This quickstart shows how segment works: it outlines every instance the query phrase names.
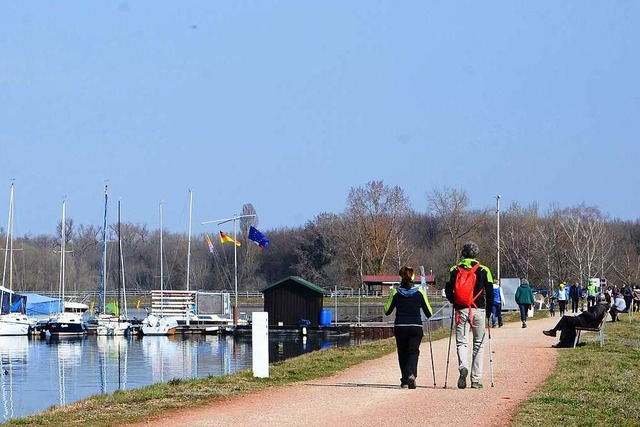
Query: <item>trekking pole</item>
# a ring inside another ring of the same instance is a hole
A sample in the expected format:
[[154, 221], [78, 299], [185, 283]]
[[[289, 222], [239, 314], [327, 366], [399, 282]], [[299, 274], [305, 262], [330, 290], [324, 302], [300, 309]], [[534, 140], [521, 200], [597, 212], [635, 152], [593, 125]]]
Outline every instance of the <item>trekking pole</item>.
[[452, 336], [453, 326], [454, 313], [454, 309], [452, 305], [451, 306], [451, 318], [450, 333], [448, 345], [447, 356], [447, 357], [444, 386], [443, 388], [446, 389], [447, 387], [448, 372], [449, 368], [450, 356], [450, 352]]
[[491, 383], [491, 387], [494, 387], [494, 383], [493, 364], [492, 352], [491, 339], [491, 329], [490, 324], [487, 324], [488, 334], [489, 347], [490, 359], [490, 369]]
[[434, 388], [436, 388], [435, 370], [432, 344], [431, 333], [431, 321], [429, 317], [428, 322], [428, 331], [429, 343], [431, 358], [432, 369], [434, 385]]

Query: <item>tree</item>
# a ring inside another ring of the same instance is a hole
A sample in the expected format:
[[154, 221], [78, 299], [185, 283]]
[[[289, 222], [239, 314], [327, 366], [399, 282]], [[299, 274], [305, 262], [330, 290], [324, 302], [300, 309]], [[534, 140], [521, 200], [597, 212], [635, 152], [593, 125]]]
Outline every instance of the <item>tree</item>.
[[602, 242], [606, 235], [605, 221], [599, 209], [597, 208], [581, 205], [577, 207], [564, 209], [560, 217], [560, 224], [568, 240], [569, 246], [569, 261], [573, 264], [574, 275], [578, 278], [579, 282], [584, 284], [588, 283], [588, 279], [594, 275], [597, 271], [598, 263], [598, 251], [603, 247]]
[[538, 209], [537, 205], [533, 204], [525, 208], [520, 207], [517, 203], [513, 203], [507, 211], [502, 217], [501, 240], [501, 252], [507, 264], [506, 272], [507, 276], [529, 278], [530, 275], [535, 272], [535, 259], [538, 235], [536, 233], [536, 228], [538, 224]]
[[446, 188], [440, 190], [435, 188], [429, 197], [429, 209], [442, 219], [444, 227], [453, 247], [453, 261], [455, 262], [459, 259], [463, 242], [463, 238], [470, 236], [472, 232], [476, 230], [482, 222], [486, 220], [487, 211], [482, 211], [477, 215], [473, 216], [468, 214], [467, 209], [469, 204], [469, 200], [467, 194], [464, 190], [458, 190]]
[[390, 250], [404, 241], [403, 233], [405, 216], [411, 212], [408, 200], [400, 186], [390, 187], [384, 185], [382, 181], [370, 181], [365, 187], [351, 188], [347, 202], [347, 207], [344, 217], [348, 232], [342, 237], [348, 252], [354, 273], [361, 279], [364, 274], [374, 274], [379, 275], [389, 270], [388, 257]]

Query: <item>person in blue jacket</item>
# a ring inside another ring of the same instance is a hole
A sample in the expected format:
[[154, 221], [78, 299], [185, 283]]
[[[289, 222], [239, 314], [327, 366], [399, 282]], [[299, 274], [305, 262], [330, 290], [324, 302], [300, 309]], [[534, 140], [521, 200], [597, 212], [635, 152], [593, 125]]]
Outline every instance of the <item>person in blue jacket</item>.
[[414, 284], [414, 269], [406, 266], [399, 270], [401, 282], [399, 286], [392, 289], [384, 307], [384, 315], [390, 315], [395, 309], [396, 313], [394, 324], [394, 334], [396, 341], [399, 365], [401, 373], [401, 388], [416, 389], [417, 368], [420, 351], [420, 344], [424, 335], [422, 323], [421, 310], [428, 319], [433, 313], [425, 290], [420, 285]]

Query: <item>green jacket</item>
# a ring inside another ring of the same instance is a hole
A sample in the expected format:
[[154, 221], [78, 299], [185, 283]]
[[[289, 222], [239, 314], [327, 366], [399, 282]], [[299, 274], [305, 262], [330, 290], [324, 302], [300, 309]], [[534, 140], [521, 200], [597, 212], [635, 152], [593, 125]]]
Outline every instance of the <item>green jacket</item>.
[[517, 304], [530, 305], [535, 305], [535, 298], [532, 289], [528, 283], [522, 283], [517, 289], [515, 295], [515, 300]]

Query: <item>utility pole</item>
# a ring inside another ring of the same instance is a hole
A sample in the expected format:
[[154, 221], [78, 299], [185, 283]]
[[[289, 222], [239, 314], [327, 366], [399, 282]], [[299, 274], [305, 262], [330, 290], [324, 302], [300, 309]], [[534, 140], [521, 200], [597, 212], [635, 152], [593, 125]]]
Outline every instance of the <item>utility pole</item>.
[[496, 200], [497, 204], [496, 207], [497, 229], [497, 267], [496, 269], [498, 284], [500, 284], [500, 254], [501, 250], [500, 245], [500, 200], [501, 196], [497, 194]]

